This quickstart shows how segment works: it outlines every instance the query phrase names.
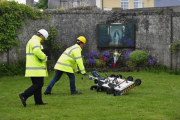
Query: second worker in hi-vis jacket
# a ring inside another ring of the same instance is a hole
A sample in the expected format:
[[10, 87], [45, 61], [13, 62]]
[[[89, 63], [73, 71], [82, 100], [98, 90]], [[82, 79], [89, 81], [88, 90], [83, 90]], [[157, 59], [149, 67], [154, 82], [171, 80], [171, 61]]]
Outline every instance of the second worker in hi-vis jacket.
[[84, 75], [86, 74], [85, 68], [83, 62], [81, 54], [81, 52], [83, 48], [86, 44], [86, 38], [82, 36], [81, 36], [77, 38], [77, 40], [76, 44], [66, 49], [63, 53], [59, 58], [54, 68], [56, 71], [55, 77], [53, 78], [47, 87], [45, 92], [44, 93], [45, 95], [50, 94], [51, 94], [51, 91], [54, 85], [61, 77], [63, 73], [66, 73], [68, 75], [70, 82], [70, 88], [71, 94], [83, 94], [80, 92], [76, 91], [75, 82], [75, 77], [74, 72], [79, 72]]

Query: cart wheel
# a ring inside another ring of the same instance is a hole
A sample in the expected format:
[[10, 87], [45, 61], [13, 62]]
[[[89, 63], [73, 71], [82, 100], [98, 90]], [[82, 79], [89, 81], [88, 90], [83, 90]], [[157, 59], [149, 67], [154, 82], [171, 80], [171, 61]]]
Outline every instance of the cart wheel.
[[136, 79], [135, 81], [135, 85], [138, 86], [141, 84], [141, 79]]
[[114, 89], [109, 89], [105, 92], [108, 94], [114, 94], [115, 90], [114, 92]]
[[114, 93], [114, 97], [115, 96], [121, 95], [121, 91], [115, 91]]
[[103, 91], [103, 87], [97, 87], [97, 92], [99, 92]]
[[94, 85], [89, 88], [92, 90], [97, 89], [98, 86], [94, 86]]
[[96, 80], [95, 78], [94, 83], [97, 84], [98, 82], [97, 78]]
[[118, 75], [115, 77], [120, 78], [122, 79], [122, 75], [121, 74], [117, 74]]
[[117, 96], [117, 91], [115, 91], [114, 94], [114, 96]]
[[133, 81], [133, 77], [132, 76], [128, 76], [127, 79], [129, 81]]
[[111, 74], [110, 77], [118, 77], [114, 74]]

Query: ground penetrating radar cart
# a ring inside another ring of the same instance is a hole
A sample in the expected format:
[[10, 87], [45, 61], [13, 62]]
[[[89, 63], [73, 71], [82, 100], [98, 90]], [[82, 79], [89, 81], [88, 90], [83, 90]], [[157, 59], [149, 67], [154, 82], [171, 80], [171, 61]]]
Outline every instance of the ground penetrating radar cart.
[[95, 85], [91, 86], [90, 90], [96, 89], [98, 93], [99, 92], [102, 91], [106, 91], [107, 94], [114, 94], [114, 96], [121, 95], [125, 94], [126, 93], [130, 90], [137, 86], [139, 86], [141, 83], [141, 79], [136, 79], [134, 83], [133, 81], [133, 77], [131, 76], [130, 76], [126, 78], [122, 79], [123, 76], [120, 74], [117, 75], [113, 74], [109, 76], [111, 77], [108, 77], [107, 73], [105, 78], [99, 75], [96, 71], [93, 71], [91, 72], [93, 76], [89, 75], [87, 75], [89, 79], [94, 80]]

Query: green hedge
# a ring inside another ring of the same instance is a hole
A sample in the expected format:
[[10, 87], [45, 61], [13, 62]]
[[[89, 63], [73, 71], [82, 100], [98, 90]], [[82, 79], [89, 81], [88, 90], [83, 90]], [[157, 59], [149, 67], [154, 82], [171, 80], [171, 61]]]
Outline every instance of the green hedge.
[[5, 76], [9, 76], [20, 75], [24, 75], [25, 73], [25, 60], [21, 59], [17, 60], [18, 61], [14, 60], [13, 62], [14, 63], [10, 65], [6, 63], [0, 64], [0, 77]]

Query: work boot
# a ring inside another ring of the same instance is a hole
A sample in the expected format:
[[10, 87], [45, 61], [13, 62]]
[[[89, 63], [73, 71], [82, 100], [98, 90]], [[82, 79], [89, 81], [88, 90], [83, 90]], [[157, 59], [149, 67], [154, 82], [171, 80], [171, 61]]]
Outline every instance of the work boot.
[[23, 94], [19, 94], [19, 98], [20, 98], [22, 103], [25, 108], [26, 106], [26, 99], [21, 95]]
[[49, 103], [35, 103], [35, 105], [47, 105]]
[[45, 91], [44, 94], [47, 95], [52, 93], [50, 92]]

